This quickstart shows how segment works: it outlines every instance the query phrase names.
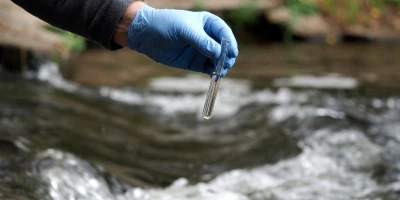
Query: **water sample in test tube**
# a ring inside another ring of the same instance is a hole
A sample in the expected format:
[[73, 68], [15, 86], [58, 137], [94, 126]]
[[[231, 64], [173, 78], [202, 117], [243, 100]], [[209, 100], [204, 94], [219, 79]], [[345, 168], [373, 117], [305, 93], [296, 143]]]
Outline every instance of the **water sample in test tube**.
[[221, 52], [220, 56], [217, 61], [217, 65], [215, 67], [211, 80], [204, 107], [202, 115], [204, 119], [211, 119], [214, 106], [220, 82], [222, 78], [222, 72], [224, 68], [225, 62], [227, 55], [230, 42], [231, 41], [223, 37], [221, 43]]

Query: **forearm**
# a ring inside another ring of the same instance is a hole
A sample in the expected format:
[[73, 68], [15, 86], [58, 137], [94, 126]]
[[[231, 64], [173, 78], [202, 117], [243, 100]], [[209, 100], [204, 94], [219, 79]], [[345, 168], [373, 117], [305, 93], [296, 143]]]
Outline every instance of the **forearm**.
[[114, 41], [121, 46], [124, 47], [128, 46], [128, 30], [132, 22], [136, 16], [137, 12], [145, 3], [141, 1], [135, 1], [127, 8], [120, 20], [116, 28], [114, 35]]
[[114, 42], [114, 33], [121, 18], [133, 0], [11, 0], [15, 3], [39, 18], [55, 26], [82, 36], [94, 41], [98, 42], [108, 49], [114, 50], [121, 47]]

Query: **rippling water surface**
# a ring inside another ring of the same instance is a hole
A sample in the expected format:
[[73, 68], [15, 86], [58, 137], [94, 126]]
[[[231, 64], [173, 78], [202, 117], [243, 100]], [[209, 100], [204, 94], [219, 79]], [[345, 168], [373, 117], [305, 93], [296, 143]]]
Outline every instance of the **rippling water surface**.
[[27, 74], [23, 77], [0, 72], [0, 199], [111, 200], [292, 200], [323, 199], [342, 200], [353, 199], [400, 199], [400, 94], [393, 90], [380, 90], [361, 87], [357, 79], [335, 75], [311, 76], [296, 76], [273, 80], [274, 88], [253, 88], [249, 80], [223, 79], [213, 119], [208, 121], [201, 119], [200, 115], [209, 81], [207, 77], [192, 75], [176, 78], [171, 77], [153, 78], [146, 89], [134, 88], [113, 88], [109, 87], [89, 88], [63, 79], [59, 73], [56, 65], [50, 63], [42, 66], [38, 74]]

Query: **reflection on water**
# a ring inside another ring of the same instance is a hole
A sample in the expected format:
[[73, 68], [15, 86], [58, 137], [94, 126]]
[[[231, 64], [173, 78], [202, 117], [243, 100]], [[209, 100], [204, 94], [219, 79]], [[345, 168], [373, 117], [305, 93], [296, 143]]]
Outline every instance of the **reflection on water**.
[[394, 91], [382, 91], [365, 88], [357, 88], [358, 81], [352, 78], [329, 75], [304, 79], [304, 75], [275, 80], [277, 87], [269, 89], [254, 89], [249, 81], [224, 79], [221, 86], [213, 120], [203, 121], [200, 116], [209, 80], [198, 76], [156, 78], [151, 81], [148, 88], [127, 88], [119, 89], [107, 87], [89, 88], [64, 80], [55, 65], [47, 64], [41, 68], [36, 78], [23, 78], [4, 73], [0, 74], [0, 199], [47, 199], [62, 200], [66, 199], [133, 200], [215, 200], [324, 199], [400, 199], [400, 96]]

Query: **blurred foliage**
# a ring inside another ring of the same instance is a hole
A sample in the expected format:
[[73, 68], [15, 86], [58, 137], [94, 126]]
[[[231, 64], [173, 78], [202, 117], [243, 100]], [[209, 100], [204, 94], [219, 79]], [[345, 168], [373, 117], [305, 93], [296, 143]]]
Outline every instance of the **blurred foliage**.
[[391, 2], [397, 5], [398, 6], [400, 6], [400, 0], [388, 0]]
[[293, 27], [299, 17], [306, 16], [315, 15], [313, 14], [318, 14], [320, 11], [318, 6], [314, 0], [286, 0], [286, 6], [289, 8], [290, 12], [290, 19], [288, 23], [286, 25], [286, 29], [284, 33], [284, 42], [286, 46], [291, 46], [291, 45], [293, 41], [293, 35], [294, 35], [293, 31]]
[[297, 20], [301, 17], [313, 15], [317, 14], [321, 14], [323, 17], [339, 26], [345, 26], [351, 23], [366, 27], [370, 27], [374, 24], [383, 24], [388, 27], [396, 28], [397, 24], [398, 8], [400, 8], [400, 0], [286, 0], [285, 3], [290, 12], [290, 19], [286, 22], [285, 43], [290, 44], [293, 39], [293, 28]]
[[257, 2], [251, 0], [241, 4], [236, 8], [231, 11], [229, 11], [228, 16], [234, 23], [234, 25], [236, 29], [243, 29], [245, 24], [251, 24], [255, 22], [257, 18], [257, 17], [256, 13], [260, 10], [258, 10]]
[[312, 0], [287, 0], [286, 3], [286, 4], [290, 10], [292, 15], [297, 16], [304, 16], [311, 15], [315, 14], [319, 12], [319, 9], [316, 3]]
[[327, 13], [329, 16], [338, 15], [337, 13], [342, 13], [347, 15], [347, 20], [353, 21], [357, 18], [357, 14], [364, 11], [369, 12], [373, 9], [379, 9], [380, 14], [385, 14], [386, 9], [390, 6], [396, 6], [400, 7], [400, 0], [313, 0], [319, 3], [319, 6], [323, 8], [326, 11], [330, 11]]
[[344, 24], [349, 22], [362, 24], [367, 25], [374, 21], [386, 18], [382, 21], [387, 21], [384, 23], [389, 23], [395, 19], [396, 13], [396, 9], [387, 9], [392, 7], [400, 7], [400, 0], [314, 0], [320, 4], [319, 5], [324, 15], [339, 23], [340, 24]]
[[357, 20], [357, 14], [359, 13], [360, 9], [360, 5], [355, 1], [348, 1], [348, 5], [349, 9], [347, 15], [348, 20], [353, 22]]
[[76, 53], [83, 52], [85, 49], [86, 51], [86, 46], [85, 39], [82, 37], [77, 35], [70, 32], [59, 29], [52, 26], [46, 26], [46, 30], [47, 30], [50, 32], [55, 33], [61, 36], [63, 40], [65, 45], [70, 52], [74, 52]]
[[199, 0], [197, 0], [194, 5], [192, 9], [190, 10], [195, 11], [204, 11], [206, 10], [206, 6], [205, 6], [203, 1]]
[[400, 0], [367, 0], [368, 3], [373, 6], [380, 9], [384, 9], [387, 5], [392, 3], [398, 6], [400, 6]]

